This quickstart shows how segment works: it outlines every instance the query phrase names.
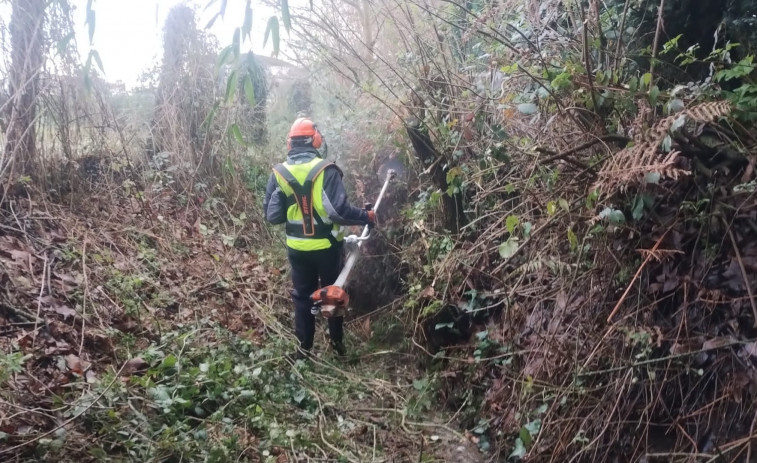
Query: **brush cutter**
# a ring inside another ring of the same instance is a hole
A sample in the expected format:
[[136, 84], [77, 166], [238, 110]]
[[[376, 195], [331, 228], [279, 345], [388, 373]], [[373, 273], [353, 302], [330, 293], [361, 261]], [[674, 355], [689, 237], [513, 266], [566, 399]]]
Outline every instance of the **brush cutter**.
[[[333, 284], [315, 291], [310, 297], [313, 304], [311, 311], [314, 315], [320, 314], [326, 318], [345, 316], [348, 310], [349, 297], [344, 288], [350, 273], [357, 260], [362, 243], [371, 237], [372, 225], [366, 225], [360, 237], [353, 234], [345, 237], [344, 241], [348, 249], [348, 254], [343, 268]], [[366, 204], [365, 209], [377, 211], [383, 197], [391, 180], [395, 175], [395, 170], [389, 169], [384, 183], [375, 204]]]

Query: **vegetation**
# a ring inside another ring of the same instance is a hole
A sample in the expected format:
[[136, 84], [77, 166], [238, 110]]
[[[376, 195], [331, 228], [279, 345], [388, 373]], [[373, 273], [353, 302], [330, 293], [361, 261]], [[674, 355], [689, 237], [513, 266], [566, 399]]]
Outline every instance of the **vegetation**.
[[[757, 100], [753, 1], [626, 0], [598, 1], [315, 0], [297, 5], [270, 1], [278, 12], [261, 32], [252, 30], [253, 2], [245, 2], [245, 14], [230, 43], [216, 40], [204, 30], [199, 10], [177, 5], [165, 21], [162, 61], [145, 74], [144, 87], [123, 92], [105, 82], [95, 48], [81, 65], [73, 50], [75, 11], [67, 1], [13, 0], [1, 26], [5, 74], [0, 95], [2, 136], [0, 226], [0, 456], [9, 461], [135, 460], [140, 461], [752, 461], [755, 430], [753, 363], [757, 354], [755, 136]], [[350, 286], [354, 311], [348, 322], [350, 357], [342, 360], [325, 350], [310, 362], [293, 362], [288, 276], [281, 231], [267, 227], [258, 209], [271, 164], [283, 158], [287, 126], [301, 112], [314, 117], [326, 135], [329, 155], [344, 169], [354, 203], [372, 200], [389, 167], [400, 171], [380, 214], [380, 238], [370, 242]], [[241, 51], [256, 37], [273, 43], [278, 59]], [[225, 21], [226, 1], [204, 5], [214, 21]], [[89, 40], [97, 32], [94, 10], [88, 4]]]

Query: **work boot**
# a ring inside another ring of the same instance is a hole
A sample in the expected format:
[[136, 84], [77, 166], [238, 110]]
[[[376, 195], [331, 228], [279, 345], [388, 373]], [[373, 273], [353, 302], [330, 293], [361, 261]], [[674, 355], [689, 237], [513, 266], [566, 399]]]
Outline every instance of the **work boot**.
[[347, 354], [347, 350], [342, 340], [337, 342], [332, 341], [331, 344], [332, 348], [336, 351], [339, 356], [346, 356]]

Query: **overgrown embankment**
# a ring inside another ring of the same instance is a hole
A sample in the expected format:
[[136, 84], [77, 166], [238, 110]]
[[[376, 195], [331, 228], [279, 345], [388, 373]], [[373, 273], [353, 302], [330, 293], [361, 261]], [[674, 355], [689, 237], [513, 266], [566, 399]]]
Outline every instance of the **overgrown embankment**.
[[429, 421], [433, 398], [414, 365], [408, 344], [402, 341], [402, 327], [390, 316], [350, 323], [350, 359], [338, 359], [326, 350], [311, 362], [293, 364], [285, 355], [293, 350], [286, 264], [277, 242], [262, 228], [254, 213], [212, 197], [201, 206], [180, 203], [175, 196], [165, 193], [147, 199], [149, 210], [124, 190], [104, 200], [93, 192], [90, 202], [71, 207], [17, 196], [4, 203], [0, 237], [3, 289], [1, 300], [0, 454], [4, 461], [303, 461], [314, 458], [329, 461], [478, 461], [457, 432], [438, 415]]

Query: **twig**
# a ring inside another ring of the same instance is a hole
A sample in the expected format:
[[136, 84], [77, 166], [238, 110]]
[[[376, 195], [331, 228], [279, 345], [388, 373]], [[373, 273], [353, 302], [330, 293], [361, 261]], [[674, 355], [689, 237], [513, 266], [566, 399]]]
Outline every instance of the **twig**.
[[753, 314], [753, 327], [757, 329], [757, 305], [745, 267], [736, 241], [731, 229], [730, 225], [725, 222], [725, 219], [722, 219], [733, 247], [746, 289], [748, 294]]
[[40, 316], [41, 312], [42, 297], [43, 297], [45, 285], [46, 280], [45, 275], [49, 272], [48, 265], [47, 255], [44, 256], [43, 272], [41, 278], [42, 282], [40, 286], [40, 289], [37, 302], [37, 309], [36, 318], [34, 321], [34, 335], [32, 339], [32, 346], [31, 348], [33, 352], [35, 346], [39, 321], [41, 320]]
[[78, 413], [54, 428], [42, 434], [22, 443], [12, 447], [0, 450], [0, 455], [7, 454], [31, 444], [41, 439], [54, 433], [70, 424], [84, 414], [98, 402], [106, 394], [119, 378], [121, 373], [127, 364], [129, 362], [124, 362], [124, 363], [116, 374], [113, 379], [103, 391], [89, 404]]
[[86, 267], [86, 253], [87, 239], [85, 235], [82, 246], [82, 253], [81, 262], [84, 285], [84, 293], [82, 299], [82, 311], [81, 316], [82, 320], [81, 325], [81, 334], [80, 345], [78, 353], [78, 356], [81, 357], [83, 350], [84, 340], [85, 336], [86, 308], [87, 298], [89, 295], [89, 288]]
[[618, 301], [608, 317], [607, 318], [606, 322], [610, 323], [622, 304], [644, 268], [651, 259], [655, 252], [659, 247], [665, 237], [670, 230], [670, 227], [660, 237], [651, 249], [647, 256], [636, 272], [634, 276], [621, 297]]
[[659, 39], [661, 34], [663, 14], [665, 0], [660, 0], [660, 4], [658, 10], [658, 14], [656, 30], [655, 35], [652, 52], [650, 67], [650, 89], [651, 89], [654, 76], [654, 70], [657, 57], [657, 53], [659, 44]]

